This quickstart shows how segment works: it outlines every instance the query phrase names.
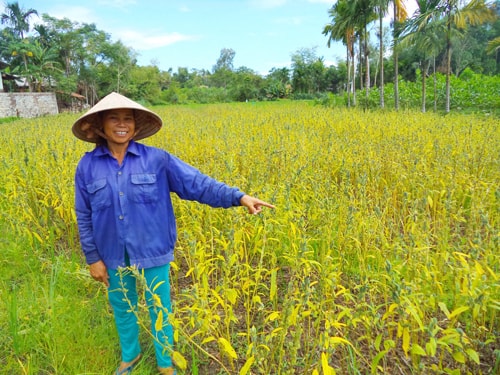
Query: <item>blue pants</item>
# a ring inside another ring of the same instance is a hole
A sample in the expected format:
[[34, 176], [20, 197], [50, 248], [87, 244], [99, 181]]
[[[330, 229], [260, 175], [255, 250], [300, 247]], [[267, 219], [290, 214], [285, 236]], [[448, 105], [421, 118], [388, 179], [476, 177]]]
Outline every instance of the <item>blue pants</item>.
[[[109, 300], [113, 310], [121, 348], [122, 361], [129, 362], [136, 358], [141, 352], [139, 341], [139, 328], [137, 316], [137, 307], [138, 299], [136, 283], [136, 278], [128, 268], [114, 270], [108, 270], [110, 286], [108, 290]], [[172, 367], [171, 352], [173, 348], [173, 329], [168, 320], [168, 315], [171, 311], [169, 274], [170, 264], [137, 271], [142, 274], [147, 286], [145, 288], [145, 297], [151, 320], [151, 332], [154, 338], [154, 345], [158, 367]], [[161, 330], [156, 329], [158, 317], [161, 310], [163, 317]]]

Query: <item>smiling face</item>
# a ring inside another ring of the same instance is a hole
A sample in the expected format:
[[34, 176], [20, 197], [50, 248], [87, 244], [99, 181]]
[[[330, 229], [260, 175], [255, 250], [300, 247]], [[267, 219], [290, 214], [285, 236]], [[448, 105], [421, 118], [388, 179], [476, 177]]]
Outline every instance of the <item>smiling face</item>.
[[131, 109], [113, 109], [103, 112], [102, 119], [103, 131], [107, 139], [108, 145], [119, 145], [123, 146], [128, 144], [128, 143], [136, 133], [134, 111]]

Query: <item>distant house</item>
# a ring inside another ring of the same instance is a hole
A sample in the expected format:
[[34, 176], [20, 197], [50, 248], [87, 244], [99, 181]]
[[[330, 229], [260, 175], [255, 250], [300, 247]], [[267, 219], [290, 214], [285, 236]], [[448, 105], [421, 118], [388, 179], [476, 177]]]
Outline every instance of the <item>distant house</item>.
[[1, 75], [0, 84], [0, 92], [9, 92], [13, 91], [18, 92], [25, 92], [29, 91], [29, 87], [26, 79], [6, 72], [5, 71], [9, 66], [7, 63], [0, 61], [0, 77]]
[[0, 92], [28, 92], [53, 91], [56, 84], [55, 80], [51, 79], [44, 78], [42, 82], [32, 82], [32, 88], [30, 91], [30, 86], [28, 81], [26, 78], [11, 74], [6, 72], [6, 71], [9, 66], [7, 63], [0, 61], [0, 70], [1, 74], [0, 85]]
[[11, 76], [15, 78], [13, 80], [14, 86], [13, 91], [18, 92], [30, 92], [30, 88], [28, 82], [29, 81], [25, 78], [16, 76]]
[[1, 61], [0, 62], [0, 92], [4, 92], [3, 82], [4, 76], [3, 70], [7, 68], [8, 66], [9, 65]]
[[91, 108], [87, 102], [87, 98], [84, 96], [74, 92], [70, 93], [65, 92], [61, 91], [55, 91], [57, 99], [57, 103], [59, 108], [59, 112], [68, 112], [77, 113], [81, 112], [86, 109]]
[[88, 103], [87, 105], [86, 97], [77, 93], [72, 93], [70, 94], [71, 100], [71, 111], [74, 112], [80, 112], [89, 107]]

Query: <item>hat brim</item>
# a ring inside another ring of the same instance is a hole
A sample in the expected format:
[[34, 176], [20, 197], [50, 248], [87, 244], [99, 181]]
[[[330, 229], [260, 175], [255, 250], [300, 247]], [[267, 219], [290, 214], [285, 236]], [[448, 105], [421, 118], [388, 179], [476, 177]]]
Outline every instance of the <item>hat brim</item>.
[[129, 99], [122, 95], [113, 92], [105, 97], [95, 105], [87, 112], [83, 115], [73, 124], [72, 129], [73, 134], [78, 138], [84, 141], [93, 143], [97, 143], [102, 139], [93, 130], [100, 126], [99, 113], [105, 111], [112, 109], [133, 109], [134, 111], [136, 134], [133, 139], [138, 140], [146, 138], [158, 132], [162, 126], [162, 120], [158, 115], [141, 105]]

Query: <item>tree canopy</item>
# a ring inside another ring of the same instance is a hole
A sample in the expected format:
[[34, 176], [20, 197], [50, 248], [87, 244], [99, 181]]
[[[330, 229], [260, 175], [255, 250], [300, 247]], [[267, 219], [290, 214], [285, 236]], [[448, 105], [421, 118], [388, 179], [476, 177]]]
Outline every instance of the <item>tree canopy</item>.
[[[449, 110], [449, 84], [451, 75], [458, 76], [468, 69], [480, 74], [494, 76], [500, 73], [499, 43], [500, 25], [499, 19], [500, 1], [418, 0], [416, 13], [408, 18], [403, 1], [375, 0], [339, 0], [329, 9], [325, 9], [324, 25], [318, 25], [318, 33], [324, 33], [327, 46], [337, 41], [346, 46], [346, 59], [331, 66], [325, 65], [323, 56], [318, 56], [314, 47], [305, 47], [291, 53], [290, 66], [272, 68], [266, 76], [262, 76], [248, 67], [234, 67], [234, 58], [237, 52], [231, 48], [223, 48], [211, 72], [190, 67], [179, 67], [163, 71], [153, 64], [148, 66], [138, 66], [136, 52], [93, 24], [80, 23], [66, 18], [58, 19], [48, 14], [39, 15], [35, 9], [25, 9], [17, 2], [8, 2], [1, 16], [0, 58], [6, 91], [54, 91], [63, 97], [78, 92], [90, 106], [110, 91], [117, 91], [143, 102], [160, 103], [266, 100], [285, 98], [305, 99], [322, 98], [329, 94], [345, 96], [346, 104], [372, 106], [371, 97], [374, 90], [378, 92], [380, 108], [385, 106], [385, 87], [393, 81], [393, 100], [397, 110], [400, 97], [398, 90], [399, 80], [412, 81], [429, 76], [431, 63], [433, 74], [444, 73], [447, 77], [447, 97], [445, 107]], [[384, 24], [384, 17], [392, 14], [393, 21], [390, 25]], [[392, 40], [388, 43], [385, 36], [392, 27]], [[356, 90], [364, 90], [364, 95], [356, 100]], [[468, 48], [452, 49], [451, 45], [468, 45]]]

